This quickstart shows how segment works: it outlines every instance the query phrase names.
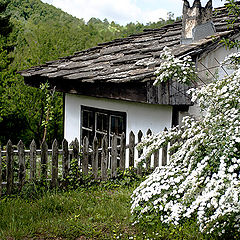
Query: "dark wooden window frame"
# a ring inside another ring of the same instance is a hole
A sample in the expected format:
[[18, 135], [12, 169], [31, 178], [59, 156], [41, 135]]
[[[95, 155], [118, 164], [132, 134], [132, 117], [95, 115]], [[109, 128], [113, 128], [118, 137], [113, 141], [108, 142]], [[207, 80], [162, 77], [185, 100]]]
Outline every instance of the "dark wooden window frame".
[[[81, 127], [80, 125], [81, 143], [83, 140], [83, 130], [92, 131], [94, 136], [97, 134], [107, 135], [109, 144], [110, 147], [111, 143], [111, 138], [113, 134], [111, 132], [111, 118], [112, 116], [121, 117], [123, 118], [123, 132], [127, 133], [126, 132], [126, 124], [127, 116], [126, 112], [116, 111], [109, 110], [98, 108], [90, 107], [82, 105], [81, 106]], [[94, 120], [94, 124], [93, 129], [87, 128], [83, 126], [83, 113], [84, 111], [88, 111], [93, 113]], [[107, 123], [107, 132], [102, 132], [97, 129], [97, 114], [107, 115], [108, 122]], [[117, 137], [120, 141], [120, 135], [117, 135]], [[89, 144], [92, 145], [92, 143], [90, 140]], [[98, 144], [101, 145], [101, 143]]]

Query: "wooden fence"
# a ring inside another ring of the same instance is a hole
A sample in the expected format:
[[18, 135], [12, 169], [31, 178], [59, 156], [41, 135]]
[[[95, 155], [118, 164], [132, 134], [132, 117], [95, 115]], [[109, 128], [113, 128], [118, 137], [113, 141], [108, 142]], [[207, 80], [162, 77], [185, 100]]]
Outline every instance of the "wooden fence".
[[[48, 149], [47, 143], [43, 142], [40, 150], [37, 150], [35, 141], [33, 140], [30, 146], [30, 150], [26, 150], [23, 142], [19, 141], [18, 145], [14, 148], [12, 142], [9, 140], [4, 151], [0, 149], [0, 197], [2, 194], [3, 187], [6, 186], [6, 193], [11, 195], [14, 185], [17, 185], [20, 192], [25, 182], [30, 182], [38, 180], [51, 180], [51, 187], [57, 187], [59, 178], [65, 180], [69, 174], [71, 159], [77, 159], [79, 170], [85, 175], [92, 174], [95, 179], [107, 180], [109, 178], [113, 178], [117, 177], [117, 168], [124, 171], [126, 167], [126, 160], [128, 160], [128, 167], [137, 167], [137, 173], [141, 174], [142, 167], [136, 165], [135, 159], [142, 154], [142, 150], [138, 151], [136, 149], [136, 144], [141, 141], [143, 135], [142, 131], [139, 131], [137, 137], [137, 142], [135, 140], [135, 136], [133, 132], [130, 132], [129, 139], [129, 144], [126, 144], [126, 138], [124, 132], [121, 136], [120, 145], [117, 145], [117, 135], [112, 136], [111, 147], [108, 146], [108, 141], [105, 135], [100, 149], [97, 138], [95, 137], [91, 145], [91, 149], [87, 137], [84, 138], [82, 147], [80, 149], [78, 140], [76, 138], [71, 144], [71, 149], [65, 138], [62, 142], [62, 145], [60, 150], [56, 140], [55, 139], [52, 145], [52, 149]], [[146, 159], [146, 169], [155, 168], [161, 165], [166, 165], [167, 161], [167, 147], [162, 149], [160, 155], [157, 151], [153, 157]], [[147, 134], [151, 134], [151, 130], [148, 130]]]

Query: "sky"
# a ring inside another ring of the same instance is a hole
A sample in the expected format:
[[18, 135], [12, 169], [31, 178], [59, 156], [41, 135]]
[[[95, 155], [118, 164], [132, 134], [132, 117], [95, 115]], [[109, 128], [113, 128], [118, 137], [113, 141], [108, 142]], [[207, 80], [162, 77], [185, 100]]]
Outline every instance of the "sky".
[[[174, 17], [182, 16], [182, 10], [183, 0], [42, 0], [42, 2], [48, 3], [53, 5], [74, 16], [79, 18], [83, 18], [86, 22], [92, 17], [98, 18], [102, 20], [106, 18], [109, 22], [113, 21], [119, 24], [124, 25], [130, 22], [138, 22], [146, 24], [146, 23], [151, 22], [157, 21], [161, 18], [166, 19], [168, 12], [174, 13]], [[213, 0], [213, 8], [218, 7], [224, 5], [224, 0]], [[208, 0], [201, 0], [204, 7]], [[189, 0], [190, 4], [192, 4], [194, 0]]]

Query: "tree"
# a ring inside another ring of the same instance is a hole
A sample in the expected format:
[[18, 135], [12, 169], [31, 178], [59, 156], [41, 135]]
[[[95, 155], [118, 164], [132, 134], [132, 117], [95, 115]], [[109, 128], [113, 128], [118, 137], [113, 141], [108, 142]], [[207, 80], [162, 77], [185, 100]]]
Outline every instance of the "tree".
[[10, 15], [7, 15], [6, 12], [7, 7], [10, 2], [11, 1], [7, 1], [1, 0], [0, 3], [0, 35], [6, 37], [10, 34], [12, 30], [12, 26], [10, 22]]

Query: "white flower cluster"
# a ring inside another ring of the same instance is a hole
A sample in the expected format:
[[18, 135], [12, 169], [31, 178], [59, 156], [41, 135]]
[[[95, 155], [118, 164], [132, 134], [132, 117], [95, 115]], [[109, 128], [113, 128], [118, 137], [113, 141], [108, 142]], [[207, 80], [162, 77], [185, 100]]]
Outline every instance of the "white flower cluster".
[[156, 77], [157, 76], [155, 81], [154, 84], [155, 85], [159, 83], [164, 82], [171, 80], [175, 80], [179, 82], [188, 84], [196, 79], [196, 74], [194, 70], [194, 64], [190, 56], [187, 56], [182, 59], [178, 58], [171, 54], [170, 48], [166, 47], [163, 49], [163, 53], [160, 56], [161, 60], [162, 60], [160, 65], [155, 72]]
[[240, 70], [237, 70], [231, 75], [221, 80], [217, 80], [210, 84], [199, 89], [190, 89], [193, 99], [198, 99], [201, 108], [204, 113], [202, 119], [197, 121], [188, 117], [184, 118], [182, 128], [174, 128], [145, 138], [138, 147], [146, 147], [146, 152], [142, 159], [148, 156], [168, 142], [175, 142], [171, 147], [174, 152], [167, 167], [159, 167], [135, 190], [132, 196], [132, 205], [131, 209], [137, 221], [146, 215], [157, 214], [163, 223], [176, 225], [187, 219], [192, 218], [197, 220], [200, 231], [208, 233], [217, 232], [219, 234], [227, 234], [226, 229], [234, 231], [240, 232], [239, 224], [240, 218]]

